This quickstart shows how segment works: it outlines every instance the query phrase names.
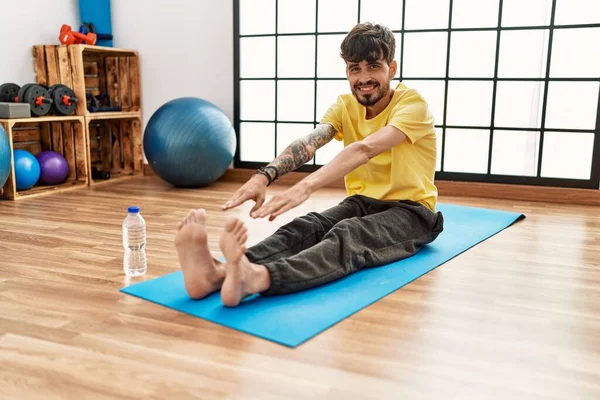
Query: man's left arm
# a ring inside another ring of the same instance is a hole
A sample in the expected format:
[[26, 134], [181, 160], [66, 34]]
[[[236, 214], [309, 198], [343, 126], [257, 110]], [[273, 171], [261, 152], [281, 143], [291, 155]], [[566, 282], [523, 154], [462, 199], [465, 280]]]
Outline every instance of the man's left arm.
[[400, 144], [407, 136], [399, 129], [391, 125], [387, 125], [361, 141], [355, 142], [346, 147], [328, 163], [284, 192], [274, 197], [255, 212], [255, 217], [261, 218], [269, 215], [270, 222], [288, 210], [301, 204], [315, 191], [334, 181], [339, 180], [358, 167], [366, 163], [372, 158]]

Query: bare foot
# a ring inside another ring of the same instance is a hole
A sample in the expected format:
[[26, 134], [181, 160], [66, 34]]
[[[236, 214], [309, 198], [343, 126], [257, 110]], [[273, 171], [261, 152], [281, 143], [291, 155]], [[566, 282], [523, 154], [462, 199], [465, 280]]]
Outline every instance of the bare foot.
[[177, 227], [178, 232], [175, 237], [175, 246], [177, 251], [180, 264], [182, 269], [187, 293], [193, 299], [201, 299], [220, 288], [223, 280], [225, 270], [222, 264], [213, 259], [208, 246], [207, 235], [205, 227], [206, 211], [203, 209], [191, 210], [187, 216], [180, 221]]
[[233, 217], [227, 223], [223, 234], [220, 239], [219, 246], [226, 260], [225, 268], [226, 272], [225, 279], [221, 288], [221, 298], [224, 305], [228, 307], [235, 307], [245, 298], [250, 295], [266, 290], [270, 287], [270, 277], [268, 271], [264, 266], [251, 263], [245, 255], [246, 249], [245, 243], [247, 239], [247, 229], [239, 219]]

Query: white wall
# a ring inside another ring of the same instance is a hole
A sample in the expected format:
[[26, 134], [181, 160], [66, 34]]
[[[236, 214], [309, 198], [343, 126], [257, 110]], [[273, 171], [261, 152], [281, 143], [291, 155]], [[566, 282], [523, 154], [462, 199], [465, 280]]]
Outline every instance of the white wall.
[[[197, 0], [112, 0], [111, 5], [114, 46], [135, 49], [140, 53], [143, 128], [154, 111], [169, 100], [185, 96], [199, 97], [218, 105], [233, 123], [233, 1]], [[76, 31], [80, 24], [78, 0], [29, 0], [25, 1], [3, 1], [0, 48], [0, 83], [12, 82], [22, 85], [36, 81], [31, 47], [40, 44], [59, 44], [58, 34], [63, 23], [70, 24]]]
[[58, 37], [62, 24], [68, 24], [77, 30], [79, 26], [79, 17], [78, 0], [29, 0], [25, 1], [2, 1], [0, 32], [0, 84], [10, 82], [16, 83], [21, 86], [27, 83], [35, 82], [35, 74], [32, 51], [32, 46], [43, 44], [59, 44]]
[[[222, 109], [233, 122], [233, 2], [208, 0], [137, 0], [117, 1], [113, 0], [111, 5], [114, 46], [135, 49], [140, 52], [142, 101], [145, 124], [156, 109], [169, 100], [184, 96], [196, 96], [212, 102]], [[29, 0], [25, 1], [3, 1], [0, 48], [0, 83], [13, 82], [21, 85], [35, 81], [32, 46], [40, 44], [59, 44], [58, 34], [63, 23], [69, 24], [76, 30], [80, 24], [78, 0]]]
[[142, 102], [144, 122], [144, 126], [155, 110], [171, 99], [186, 96], [199, 97], [220, 106], [233, 123], [233, 2], [229, 0], [138, 0], [116, 1], [112, 0], [112, 25], [115, 47], [137, 49], [140, 54]]

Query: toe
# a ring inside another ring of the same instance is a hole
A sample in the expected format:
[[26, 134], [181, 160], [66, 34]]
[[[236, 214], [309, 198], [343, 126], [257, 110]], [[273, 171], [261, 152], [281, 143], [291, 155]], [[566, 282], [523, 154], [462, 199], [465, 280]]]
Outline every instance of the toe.
[[243, 222], [242, 221], [238, 219], [238, 221], [237, 221], [234, 229], [237, 235], [238, 234], [239, 234], [244, 226]]
[[182, 227], [188, 224], [188, 215], [186, 214], [187, 215], [183, 217], [179, 222], [178, 226]]
[[[245, 224], [242, 224], [242, 225], [238, 234], [240, 236], [244, 236], [245, 234], [247, 238], [247, 228]], [[245, 242], [245, 241], [246, 240], [242, 241]]]
[[189, 224], [193, 222], [194, 214], [195, 210], [190, 210], [185, 218], [185, 224]]
[[200, 223], [204, 223], [206, 219], [206, 210], [202, 208], [198, 208], [200, 209], [197, 209], [195, 214], [196, 216], [196, 221]]
[[198, 211], [199, 210], [194, 210], [191, 214], [190, 218], [192, 222], [197, 223], [204, 223], [203, 218]]
[[239, 220], [235, 217], [231, 217], [227, 222], [225, 226], [225, 231], [228, 232], [234, 232], [234, 229], [236, 225]]

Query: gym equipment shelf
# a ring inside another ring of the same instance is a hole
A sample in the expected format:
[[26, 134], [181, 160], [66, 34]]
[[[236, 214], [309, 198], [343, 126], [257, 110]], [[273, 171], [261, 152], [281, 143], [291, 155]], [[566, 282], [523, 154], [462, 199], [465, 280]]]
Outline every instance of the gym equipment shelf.
[[[69, 175], [64, 184], [52, 186], [35, 186], [29, 190], [17, 191], [13, 167], [4, 188], [0, 188], [0, 198], [14, 200], [36, 196], [40, 194], [73, 189], [103, 183], [113, 182], [122, 178], [143, 174], [142, 119], [140, 88], [139, 55], [135, 50], [85, 45], [34, 45], [33, 50], [34, 66], [36, 73], [36, 84], [49, 86], [61, 83], [72, 89], [78, 100], [74, 116], [49, 116], [15, 119], [0, 119], [9, 137], [11, 148], [21, 148], [36, 154], [44, 150], [53, 150], [63, 155], [69, 163]], [[117, 111], [92, 112], [88, 110], [87, 98], [103, 95], [109, 107], [117, 107]], [[110, 179], [93, 179], [96, 172], [100, 175], [110, 175]]]
[[[89, 174], [89, 184], [109, 183], [122, 178], [143, 173], [142, 131], [141, 127], [142, 117], [140, 91], [139, 55], [137, 50], [77, 44], [79, 45], [33, 45], [33, 52], [37, 83], [42, 84], [62, 83], [72, 88], [79, 101], [76, 110], [76, 114], [84, 117], [87, 162], [86, 167]], [[116, 108], [116, 111], [91, 112], [88, 108], [88, 101], [97, 97], [103, 98], [98, 106]], [[97, 177], [109, 174], [110, 179], [101, 179]]]
[[[87, 141], [84, 116], [46, 116], [40, 117], [9, 119], [0, 119], [0, 123], [8, 135], [11, 148], [11, 172], [4, 186], [0, 197], [4, 199], [17, 200], [59, 191], [65, 191], [89, 186], [90, 182], [88, 163]], [[29, 151], [34, 155], [46, 150], [52, 150], [62, 155], [67, 161], [70, 170], [64, 183], [56, 185], [37, 185], [27, 190], [17, 191], [16, 184], [13, 153], [14, 149], [21, 149]]]
[[132, 50], [98, 46], [82, 45], [34, 45], [33, 53], [36, 75], [36, 82], [41, 85], [49, 86], [60, 83], [72, 88], [78, 100], [76, 114], [82, 116], [88, 116], [96, 114], [88, 110], [87, 102], [88, 96], [93, 97], [103, 95], [108, 101], [108, 107], [113, 107], [117, 109], [109, 113], [128, 112], [141, 112], [139, 58], [137, 51]]
[[106, 182], [113, 182], [118, 179], [135, 175], [143, 175], [143, 161], [141, 119], [141, 112], [130, 112], [116, 113], [108, 112], [106, 113], [96, 113], [85, 117], [88, 145], [88, 167], [89, 171], [95, 170], [106, 173], [110, 173], [110, 178], [106, 180], [94, 179], [94, 174], [90, 171], [90, 186]]

